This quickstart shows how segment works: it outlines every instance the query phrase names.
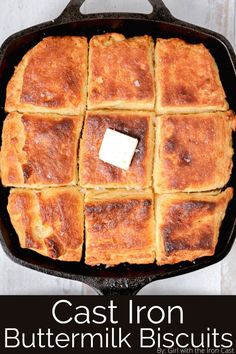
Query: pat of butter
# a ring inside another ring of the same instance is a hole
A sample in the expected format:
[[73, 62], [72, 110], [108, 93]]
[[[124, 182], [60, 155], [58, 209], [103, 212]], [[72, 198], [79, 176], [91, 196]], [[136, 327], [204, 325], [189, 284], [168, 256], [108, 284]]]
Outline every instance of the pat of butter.
[[103, 161], [112, 165], [120, 168], [126, 170], [130, 169], [129, 168], [134, 154], [138, 143], [137, 139], [116, 131], [108, 128], [105, 133], [103, 139], [100, 149], [99, 154], [99, 158]]

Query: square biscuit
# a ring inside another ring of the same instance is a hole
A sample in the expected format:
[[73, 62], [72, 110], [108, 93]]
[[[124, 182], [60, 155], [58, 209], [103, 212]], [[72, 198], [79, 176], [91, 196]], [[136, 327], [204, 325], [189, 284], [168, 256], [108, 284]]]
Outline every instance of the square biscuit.
[[156, 195], [155, 209], [156, 219], [156, 257], [158, 265], [173, 264], [183, 261], [192, 261], [200, 257], [213, 255], [217, 244], [220, 226], [225, 214], [227, 206], [233, 196], [233, 192], [232, 188], [228, 188], [223, 192], [219, 194], [211, 195], [207, 193], [185, 194], [170, 194]]
[[225, 93], [221, 83], [217, 66], [215, 61], [207, 48], [202, 44], [191, 44], [177, 38], [170, 39], [157, 39], [155, 51], [156, 96], [156, 112], [159, 114], [182, 113], [194, 113], [214, 111], [224, 111], [228, 109], [228, 104], [225, 98]]
[[232, 145], [232, 130], [236, 116], [230, 112], [221, 112], [180, 115], [182, 114], [160, 116], [157, 118], [155, 155], [154, 162], [154, 188], [156, 193], [173, 193], [183, 191], [188, 192], [207, 191], [222, 188], [229, 180], [233, 164], [232, 161], [233, 150]]
[[154, 222], [153, 203], [153, 195], [151, 190], [147, 190], [139, 192], [135, 191], [115, 190], [116, 191], [101, 192], [91, 191], [86, 194], [85, 201], [85, 219], [86, 241], [86, 248], [85, 263], [92, 266], [102, 264], [113, 266], [125, 262], [132, 264], [145, 264], [152, 263], [155, 259]]
[[88, 45], [86, 37], [66, 36], [63, 37], [47, 37], [38, 43], [37, 45], [27, 52], [17, 67], [7, 87], [5, 110], [9, 112], [15, 111], [24, 112], [56, 113], [60, 114], [75, 115], [83, 113], [86, 107], [87, 85]]
[[[132, 188], [136, 187], [145, 188], [151, 186], [152, 167], [154, 142], [153, 113], [149, 112], [121, 111], [90, 111], [86, 113], [83, 133], [80, 145], [79, 172], [79, 183], [82, 187], [87, 188], [105, 187], [106, 188], [121, 188], [125, 187]], [[132, 160], [128, 170], [125, 170], [105, 162], [99, 158], [99, 151], [107, 128], [120, 132], [134, 138], [138, 139], [138, 144]]]
[[88, 99], [87, 106], [89, 110], [94, 109], [102, 109], [106, 108], [123, 109], [148, 110], [154, 110], [155, 96], [154, 73], [153, 57], [154, 51], [154, 44], [151, 36], [141, 36], [126, 39], [122, 34], [114, 33], [106, 34], [92, 37], [89, 44], [89, 68], [88, 91]]
[[48, 188], [41, 190], [17, 189], [12, 189], [9, 196], [7, 209], [13, 226], [19, 238], [20, 246], [26, 248], [33, 250], [45, 256], [55, 259], [67, 261], [81, 261], [84, 234], [84, 224], [83, 201], [83, 196], [76, 187], [63, 187], [61, 188]]
[[77, 152], [80, 133], [83, 121], [82, 117], [76, 116], [70, 116], [38, 114], [22, 114], [13, 112], [8, 115], [3, 124], [2, 141], [0, 160], [2, 182], [4, 186], [24, 187], [35, 188], [42, 188], [48, 186], [53, 186], [72, 185], [76, 184], [78, 179], [77, 164]]

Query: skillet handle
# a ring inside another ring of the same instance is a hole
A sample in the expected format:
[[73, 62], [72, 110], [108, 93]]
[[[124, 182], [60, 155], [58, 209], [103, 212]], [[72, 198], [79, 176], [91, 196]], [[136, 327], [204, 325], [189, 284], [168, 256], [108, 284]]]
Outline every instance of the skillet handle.
[[171, 22], [175, 20], [174, 16], [171, 13], [162, 0], [148, 0], [151, 5], [153, 6], [153, 10], [151, 14], [148, 15], [149, 19], [158, 20], [167, 22]]
[[144, 286], [150, 283], [153, 279], [145, 278], [132, 278], [134, 279], [126, 278], [119, 278], [115, 279], [109, 278], [92, 278], [94, 279], [89, 282], [86, 281], [86, 284], [92, 287], [98, 294], [98, 295], [111, 296], [123, 295], [132, 296], [136, 295]]
[[135, 18], [164, 21], [165, 22], [173, 22], [175, 19], [167, 8], [162, 0], [146, 0], [151, 4], [153, 9], [150, 14], [145, 14], [133, 13], [122, 12], [122, 13], [117, 12], [113, 13], [108, 13], [84, 14], [80, 11], [82, 6], [87, 0], [71, 0], [66, 7], [62, 13], [59, 17], [55, 19], [55, 23], [66, 23], [76, 21], [83, 19], [98, 18], [110, 18], [114, 17], [118, 18]]

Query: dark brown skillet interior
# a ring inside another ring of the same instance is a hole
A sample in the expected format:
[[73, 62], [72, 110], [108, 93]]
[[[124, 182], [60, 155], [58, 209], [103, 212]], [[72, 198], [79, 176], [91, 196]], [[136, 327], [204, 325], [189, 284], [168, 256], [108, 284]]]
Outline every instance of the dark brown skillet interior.
[[[213, 34], [211, 31], [203, 30], [168, 17], [169, 23], [142, 18], [138, 19], [136, 14], [132, 19], [132, 14], [122, 19], [122, 14], [117, 14], [110, 18], [104, 18], [100, 16], [91, 18], [86, 18], [80, 21], [61, 24], [53, 23], [43, 24], [13, 36], [3, 45], [4, 49], [0, 71], [0, 103], [1, 109], [0, 113], [1, 127], [5, 116], [4, 110], [5, 94], [6, 85], [12, 75], [14, 68], [19, 62], [24, 54], [44, 37], [51, 35], [83, 35], [89, 38], [95, 34], [114, 31], [122, 33], [128, 37], [147, 34], [155, 38], [160, 37], [164, 38], [177, 37], [184, 39], [192, 43], [203, 43], [208, 47], [215, 58], [219, 68], [222, 82], [226, 92], [230, 107], [236, 111], [236, 102], [234, 98], [236, 87], [236, 77], [234, 64], [235, 58], [231, 49], [221, 36]], [[83, 262], [79, 263], [54, 261], [46, 257], [41, 256], [34, 252], [20, 248], [17, 236], [11, 225], [6, 208], [9, 190], [0, 186], [0, 193], [1, 198], [0, 209], [1, 242], [5, 251], [11, 259], [19, 264], [56, 276], [82, 281], [95, 288], [100, 293], [108, 294], [121, 293], [126, 294], [135, 293], [145, 285], [152, 281], [190, 272], [215, 263], [225, 257], [230, 250], [235, 238], [235, 232], [236, 196], [231, 202], [221, 228], [219, 242], [214, 256], [201, 258], [192, 263], [188, 262], [183, 262], [179, 264], [158, 267], [154, 265], [142, 265], [138, 266], [125, 264], [113, 268], [97, 267], [88, 267]], [[235, 166], [229, 185], [234, 186], [236, 178], [236, 168]], [[234, 148], [236, 148], [236, 140], [234, 136]], [[236, 160], [234, 156], [234, 165], [236, 166]], [[61, 17], [60, 22], [63, 22]]]

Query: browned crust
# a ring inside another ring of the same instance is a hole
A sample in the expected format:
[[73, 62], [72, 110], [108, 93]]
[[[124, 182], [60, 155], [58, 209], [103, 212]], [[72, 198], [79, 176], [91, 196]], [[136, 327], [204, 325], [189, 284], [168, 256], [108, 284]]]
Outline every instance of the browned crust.
[[153, 196], [151, 190], [147, 190], [142, 192], [135, 192], [120, 190], [101, 193], [91, 192], [87, 194], [85, 199], [86, 241], [86, 255], [85, 262], [90, 265], [105, 264], [111, 266], [124, 262], [140, 264], [151, 263], [154, 261], [155, 257], [153, 202]]
[[82, 117], [52, 115], [28, 114], [10, 113], [4, 121], [2, 136], [2, 144], [0, 160], [2, 175], [2, 182], [5, 186], [28, 187], [41, 188], [47, 186], [72, 185], [77, 183], [77, 156], [78, 142], [83, 120]]
[[189, 192], [204, 191], [222, 188], [229, 180], [233, 164], [232, 161], [233, 150], [232, 145], [232, 126], [234, 123], [235, 117], [234, 112], [227, 112], [207, 113], [183, 115], [171, 115], [161, 116], [157, 118], [155, 161], [154, 170], [154, 187], [156, 193], [172, 193], [182, 191]]
[[17, 111], [22, 112], [56, 113], [73, 115], [80, 114], [85, 110], [87, 89], [87, 68], [88, 46], [86, 37], [67, 36], [62, 37], [47, 37], [26, 53], [22, 60], [16, 68], [14, 74], [7, 87], [7, 91], [5, 108], [7, 112]]
[[48, 257], [55, 259], [67, 261], [80, 261], [82, 253], [83, 237], [83, 199], [82, 195], [76, 187], [66, 187], [62, 188], [53, 188], [41, 190], [12, 189], [9, 198], [7, 208], [13, 225], [19, 237], [20, 244], [22, 248], [28, 248]]
[[194, 113], [220, 110], [224, 111], [228, 109], [228, 104], [225, 99], [225, 93], [221, 83], [217, 66], [213, 57], [203, 44], [190, 44], [177, 38], [170, 39], [157, 39], [155, 51], [156, 94], [156, 111], [158, 114], [179, 113]]
[[149, 36], [142, 36], [126, 39], [122, 34], [112, 33], [95, 36], [90, 40], [89, 47], [89, 73], [88, 96], [88, 109], [114, 108], [121, 109], [130, 109], [153, 110], [155, 101], [154, 72], [153, 58], [154, 46], [153, 39]]
[[[2, 150], [0, 154], [0, 169], [3, 185], [10, 186], [41, 188], [47, 186], [73, 184], [77, 183], [76, 154], [83, 119], [75, 116], [85, 110], [87, 89], [87, 57], [88, 47], [86, 37], [47, 37], [24, 56], [7, 87], [6, 111], [32, 112], [23, 114], [11, 113], [4, 122]], [[154, 168], [154, 186], [157, 193], [185, 191], [204, 191], [223, 187], [228, 181], [232, 167], [231, 133], [235, 126], [236, 119], [232, 112], [207, 114], [208, 111], [226, 111], [228, 107], [216, 64], [208, 50], [202, 44], [192, 45], [178, 39], [158, 39], [155, 52], [156, 66], [156, 113], [162, 114], [176, 113], [158, 118], [157, 129], [156, 162]], [[109, 188], [134, 187], [143, 188], [150, 187], [153, 143], [152, 114], [147, 112], [95, 111], [87, 113], [80, 157], [80, 176], [81, 186], [88, 188], [104, 187]], [[111, 266], [124, 262], [141, 264], [152, 263], [155, 257], [153, 199], [152, 190], [134, 191], [117, 190], [103, 192], [87, 192], [85, 209], [86, 221], [86, 263], [93, 266], [101, 263]], [[153, 64], [153, 40], [148, 36], [127, 39], [122, 35], [114, 33], [92, 37], [90, 43], [88, 109], [112, 108], [136, 110], [153, 110], [155, 99]], [[12, 223], [19, 237], [21, 246], [55, 259], [80, 262], [83, 242], [83, 197], [76, 187], [64, 187], [39, 190], [15, 189], [10, 192], [8, 210]], [[232, 187], [220, 194], [177, 194], [156, 196], [156, 256], [158, 265], [169, 264], [214, 254], [220, 226], [233, 193]], [[105, 130], [109, 127], [138, 138], [139, 145], [129, 171], [124, 171], [98, 160], [98, 152]], [[204, 113], [185, 116], [177, 113]], [[63, 116], [55, 116], [50, 113], [58, 113]]]
[[[94, 112], [87, 112], [85, 120], [83, 135], [80, 146], [80, 168], [79, 172], [80, 178], [80, 185], [87, 188], [102, 187], [110, 188], [125, 187], [140, 187], [145, 188], [151, 186], [152, 164], [153, 159], [154, 133], [152, 120], [154, 114], [146, 112], [112, 111], [96, 111]], [[138, 145], [130, 166], [128, 170], [126, 171], [100, 160], [98, 155], [105, 132], [107, 128], [113, 129], [138, 139]]]
[[218, 241], [219, 229], [222, 221], [225, 215], [226, 209], [229, 202], [233, 196], [233, 189], [229, 188], [217, 195], [201, 194], [192, 194], [156, 195], [156, 250], [157, 264], [161, 265], [166, 264], [172, 264], [187, 260], [192, 261], [197, 258], [205, 256], [211, 256], [214, 254], [216, 245]]

